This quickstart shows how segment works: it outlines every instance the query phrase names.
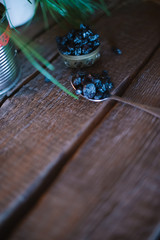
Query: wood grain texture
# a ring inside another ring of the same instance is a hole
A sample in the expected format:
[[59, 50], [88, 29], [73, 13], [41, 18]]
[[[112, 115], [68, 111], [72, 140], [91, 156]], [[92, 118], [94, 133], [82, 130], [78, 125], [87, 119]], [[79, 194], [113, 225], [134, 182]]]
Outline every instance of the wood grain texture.
[[[102, 240], [147, 240], [160, 220], [159, 210], [160, 206], [160, 125], [160, 120], [155, 118], [148, 114], [126, 105], [116, 104], [115, 108], [110, 111], [101, 123], [78, 150], [64, 170], [53, 185], [40, 200], [35, 208], [26, 218], [10, 239], [15, 240], [25, 239], [36, 240], [47, 239], [62, 240], [79, 240], [83, 239]], [[160, 84], [159, 79], [160, 71], [159, 67], [160, 55], [160, 48], [150, 61], [134, 80], [123, 96], [142, 102], [146, 102], [160, 107]]]
[[[53, 171], [57, 163], [63, 159], [67, 159], [69, 153], [76, 149], [76, 148], [110, 109], [110, 103], [97, 104], [91, 103], [84, 100], [76, 101], [67, 96], [53, 85], [44, 83], [43, 77], [39, 75], [27, 84], [14, 96], [10, 98], [2, 105], [1, 112], [1, 148], [0, 152], [1, 160], [0, 176], [3, 183], [0, 187], [1, 195], [0, 206], [2, 224], [12, 215], [16, 216], [16, 211], [19, 206], [24, 204], [39, 186], [43, 183], [46, 176]], [[101, 34], [101, 39], [103, 51], [101, 60], [90, 70], [99, 71], [103, 69], [108, 69], [113, 81], [115, 85], [116, 92], [123, 90], [128, 86], [133, 77], [146, 62], [156, 48], [160, 40], [159, 31], [159, 9], [153, 4], [145, 4], [121, 10], [109, 19], [105, 18], [99, 19], [95, 27], [97, 31]], [[56, 68], [55, 77], [60, 80], [62, 84], [71, 89], [69, 82], [70, 71], [65, 68], [59, 57], [54, 63]], [[107, 30], [107, 26], [111, 27], [112, 38], [118, 43], [123, 52], [123, 56], [117, 56], [112, 53]]]

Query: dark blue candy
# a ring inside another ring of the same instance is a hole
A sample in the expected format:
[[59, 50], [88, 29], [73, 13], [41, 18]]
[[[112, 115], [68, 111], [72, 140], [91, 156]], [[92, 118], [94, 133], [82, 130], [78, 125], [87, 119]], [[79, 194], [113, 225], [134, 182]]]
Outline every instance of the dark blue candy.
[[98, 89], [98, 91], [104, 93], [107, 89], [106, 90], [106, 85], [104, 84], [103, 83], [101, 88], [100, 86]]
[[74, 41], [75, 44], [80, 44], [82, 41], [80, 37], [78, 36], [76, 36], [73, 41]]
[[89, 27], [87, 25], [81, 24], [80, 23], [80, 28], [81, 30], [85, 30]]
[[89, 84], [84, 85], [83, 90], [83, 95], [86, 97], [91, 99], [94, 98], [94, 97], [96, 93], [96, 88], [94, 84], [93, 83], [89, 83]]
[[98, 47], [100, 44], [100, 42], [98, 41], [94, 41], [93, 44], [94, 47]]
[[67, 55], [71, 55], [71, 51], [67, 50], [66, 51], [62, 51], [62, 54]]
[[97, 89], [102, 88], [103, 84], [102, 86], [102, 83], [100, 79], [94, 79], [92, 80], [95, 85]]
[[113, 87], [113, 83], [111, 81], [108, 85], [108, 89], [112, 89]]
[[67, 40], [71, 40], [73, 37], [73, 32], [72, 31], [70, 32], [65, 36], [69, 39]]
[[94, 35], [89, 37], [89, 38], [90, 41], [94, 41], [98, 39], [99, 37], [99, 35], [97, 34]]
[[103, 97], [103, 93], [99, 92], [98, 91], [94, 97], [95, 100], [99, 100]]
[[77, 86], [81, 84], [81, 77], [78, 77], [74, 79], [73, 83], [76, 87]]
[[77, 56], [81, 55], [82, 51], [81, 47], [75, 47], [75, 56]]
[[65, 36], [61, 38], [61, 45], [65, 45], [66, 44], [68, 40], [66, 36]]
[[115, 48], [113, 47], [112, 49], [115, 54], [120, 55], [122, 54], [122, 52], [119, 48]]
[[44, 79], [46, 83], [49, 83], [50, 81], [46, 76], [45, 79]]
[[78, 95], [82, 94], [82, 89], [76, 89], [76, 94]]

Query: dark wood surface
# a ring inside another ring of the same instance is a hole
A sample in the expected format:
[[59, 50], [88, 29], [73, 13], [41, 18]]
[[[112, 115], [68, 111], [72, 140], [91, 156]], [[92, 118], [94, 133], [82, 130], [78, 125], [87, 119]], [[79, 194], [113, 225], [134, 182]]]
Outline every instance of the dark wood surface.
[[[17, 87], [1, 100], [0, 119], [1, 129], [0, 146], [0, 222], [4, 240], [8, 235], [9, 239], [58, 240], [85, 239], [106, 240], [144, 240], [149, 238], [160, 219], [160, 173], [160, 119], [135, 108], [109, 100], [102, 103], [92, 103], [83, 99], [75, 100], [50, 83], [45, 83], [43, 78], [25, 59], [20, 52], [22, 68], [21, 80]], [[92, 26], [101, 36], [101, 42], [102, 56], [100, 61], [88, 70], [98, 72], [104, 69], [108, 70], [115, 87], [113, 92], [118, 95], [123, 96], [133, 101], [153, 106], [160, 107], [160, 66], [160, 7], [153, 3], [145, 2], [137, 4], [127, 5], [117, 10], [113, 10], [113, 15], [109, 18], [100, 13], [93, 21]], [[64, 67], [63, 63], [57, 52], [55, 41], [55, 37], [59, 32], [59, 27], [52, 24], [49, 30], [38, 29], [35, 34], [34, 42], [40, 43], [42, 47], [41, 51], [46, 58], [53, 63], [55, 67], [54, 76], [64, 85], [72, 91], [69, 81], [71, 74], [71, 70]], [[112, 43], [121, 48], [123, 55], [117, 56], [111, 50]], [[36, 25], [32, 25], [33, 31]]]

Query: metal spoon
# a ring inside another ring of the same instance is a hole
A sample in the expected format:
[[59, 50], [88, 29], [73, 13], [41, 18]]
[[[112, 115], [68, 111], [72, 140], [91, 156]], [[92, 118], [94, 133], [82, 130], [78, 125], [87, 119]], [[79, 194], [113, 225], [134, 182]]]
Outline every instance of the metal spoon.
[[[144, 104], [140, 104], [124, 98], [122, 97], [121, 97], [114, 95], [110, 95], [109, 97], [97, 100], [93, 99], [86, 98], [84, 95], [81, 94], [79, 95], [86, 99], [93, 102], [100, 102], [108, 100], [113, 100], [127, 104], [137, 108], [148, 113], [149, 113], [154, 116], [160, 118], [160, 108], [149, 106]], [[74, 90], [76, 90], [76, 89], [71, 79], [71, 84]]]

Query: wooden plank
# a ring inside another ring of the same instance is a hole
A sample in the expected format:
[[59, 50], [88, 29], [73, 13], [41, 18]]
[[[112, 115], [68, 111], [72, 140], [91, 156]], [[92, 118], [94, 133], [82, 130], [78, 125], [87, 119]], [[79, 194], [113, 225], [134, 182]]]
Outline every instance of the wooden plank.
[[[38, 240], [44, 239], [65, 240], [79, 240], [83, 239], [102, 240], [113, 240], [117, 239], [130, 240], [147, 240], [160, 220], [159, 210], [160, 208], [160, 148], [160, 120], [148, 114], [129, 106], [122, 104], [117, 104], [115, 108], [106, 116], [102, 122], [86, 141], [73, 157], [68, 165], [61, 174], [57, 180], [40, 200], [35, 208], [30, 213], [15, 232], [10, 239], [15, 240], [23, 239]], [[159, 79], [160, 71], [159, 67], [160, 55], [160, 48], [152, 59], [136, 78], [123, 96], [136, 100], [160, 107], [160, 84]]]
[[[43, 190], [46, 188], [48, 182], [51, 182], [50, 175], [55, 174], [54, 169], [59, 163], [63, 165], [70, 155], [94, 128], [97, 124], [109, 110], [112, 105], [108, 103], [98, 104], [91, 103], [84, 100], [76, 101], [67, 96], [53, 85], [44, 83], [43, 77], [38, 76], [27, 84], [14, 96], [6, 101], [2, 106], [1, 111], [1, 162], [0, 175], [4, 185], [0, 185], [1, 197], [0, 205], [1, 213], [1, 221], [5, 224], [8, 219], [16, 217], [17, 209], [24, 205], [37, 189], [44, 183]], [[153, 4], [144, 4], [122, 10], [110, 18], [103, 18], [98, 21], [96, 25], [96, 30], [101, 33], [103, 54], [100, 62], [90, 69], [99, 71], [103, 69], [108, 69], [114, 83], [117, 92], [124, 90], [136, 73], [146, 62], [159, 43], [159, 9]], [[70, 71], [64, 67], [62, 61], [58, 58], [54, 63], [56, 68], [55, 77], [60, 80], [62, 84], [71, 89], [69, 82]], [[111, 47], [108, 42], [108, 32], [105, 30], [107, 25], [114, 30], [111, 33], [115, 35], [115, 39], [123, 51], [123, 55], [118, 57], [113, 54], [110, 49]]]

